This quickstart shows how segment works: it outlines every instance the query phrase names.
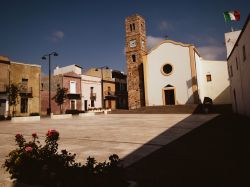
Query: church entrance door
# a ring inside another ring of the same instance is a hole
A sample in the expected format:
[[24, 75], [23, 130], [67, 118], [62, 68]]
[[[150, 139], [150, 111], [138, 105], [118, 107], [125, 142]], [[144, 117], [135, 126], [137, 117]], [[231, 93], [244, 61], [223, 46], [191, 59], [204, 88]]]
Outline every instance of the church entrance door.
[[164, 90], [165, 98], [165, 105], [175, 105], [175, 93], [174, 89], [166, 89], [168, 90]]

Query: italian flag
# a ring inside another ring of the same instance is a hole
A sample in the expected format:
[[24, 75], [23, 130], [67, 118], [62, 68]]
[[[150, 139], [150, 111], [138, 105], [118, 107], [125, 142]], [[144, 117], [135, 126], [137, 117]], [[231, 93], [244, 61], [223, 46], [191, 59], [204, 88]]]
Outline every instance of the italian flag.
[[238, 11], [226, 11], [228, 12], [224, 12], [224, 18], [226, 22], [231, 21], [239, 21], [240, 19], [240, 12]]

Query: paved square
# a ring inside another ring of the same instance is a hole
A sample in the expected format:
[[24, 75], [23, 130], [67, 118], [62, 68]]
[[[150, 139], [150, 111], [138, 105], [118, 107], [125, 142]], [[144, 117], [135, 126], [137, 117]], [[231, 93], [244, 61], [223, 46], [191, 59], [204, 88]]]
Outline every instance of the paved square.
[[[77, 154], [77, 159], [83, 163], [85, 163], [87, 156], [94, 156], [99, 161], [103, 161], [108, 159], [108, 156], [114, 153], [119, 155], [120, 159], [124, 159], [124, 165], [128, 165], [147, 155], [190, 131], [191, 130], [212, 119], [218, 115], [201, 115], [179, 114], [110, 114], [108, 115], [101, 115], [80, 117], [76, 117], [72, 119], [56, 120], [52, 120], [48, 118], [42, 118], [40, 122], [20, 123], [12, 123], [9, 121], [0, 121], [0, 164], [2, 165], [7, 155], [15, 146], [14, 137], [16, 133], [22, 133], [28, 140], [31, 139], [31, 134], [35, 132], [37, 133], [41, 142], [43, 142], [46, 132], [50, 129], [54, 129], [58, 130], [60, 134], [59, 149], [66, 149], [71, 152]], [[8, 176], [1, 167], [0, 174], [0, 185]]]

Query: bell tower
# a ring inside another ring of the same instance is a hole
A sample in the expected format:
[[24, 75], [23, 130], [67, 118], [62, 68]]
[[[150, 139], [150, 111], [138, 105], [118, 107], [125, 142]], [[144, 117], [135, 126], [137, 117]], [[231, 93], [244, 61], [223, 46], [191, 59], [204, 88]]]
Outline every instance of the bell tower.
[[146, 46], [146, 33], [145, 20], [139, 15], [138, 14], [127, 17], [125, 21], [126, 33], [126, 59], [128, 75], [127, 74], [128, 86], [128, 105], [129, 109], [133, 109], [138, 108], [145, 106], [144, 81], [143, 68], [143, 56], [146, 55], [147, 51]]

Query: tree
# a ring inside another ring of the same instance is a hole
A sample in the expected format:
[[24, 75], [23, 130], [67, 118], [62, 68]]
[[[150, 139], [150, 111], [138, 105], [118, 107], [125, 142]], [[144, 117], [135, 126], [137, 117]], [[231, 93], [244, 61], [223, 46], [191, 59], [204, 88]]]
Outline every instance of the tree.
[[62, 106], [64, 102], [67, 98], [67, 93], [68, 89], [66, 88], [62, 88], [58, 87], [57, 90], [56, 94], [53, 98], [55, 101], [60, 107], [60, 112], [62, 115]]
[[18, 86], [17, 85], [12, 83], [7, 89], [7, 90], [9, 97], [9, 106], [13, 106], [12, 111], [12, 115], [14, 118], [16, 110], [16, 106], [18, 103], [18, 99], [19, 91], [20, 91]]

